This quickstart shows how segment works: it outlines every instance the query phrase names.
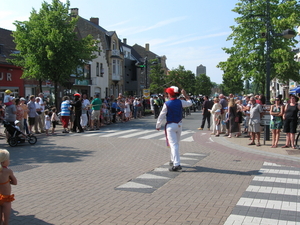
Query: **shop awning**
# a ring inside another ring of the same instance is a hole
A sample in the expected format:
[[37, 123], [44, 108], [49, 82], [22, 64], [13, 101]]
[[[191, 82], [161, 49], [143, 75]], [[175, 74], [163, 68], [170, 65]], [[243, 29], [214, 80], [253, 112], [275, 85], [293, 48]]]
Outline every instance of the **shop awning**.
[[290, 90], [289, 93], [291, 94], [300, 93], [300, 86], [299, 86], [295, 88]]

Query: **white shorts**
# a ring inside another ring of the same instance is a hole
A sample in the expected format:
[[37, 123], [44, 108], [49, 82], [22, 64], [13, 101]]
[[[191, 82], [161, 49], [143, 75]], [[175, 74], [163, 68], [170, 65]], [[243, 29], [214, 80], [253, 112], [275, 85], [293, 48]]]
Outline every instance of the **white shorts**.
[[100, 118], [100, 110], [93, 110], [91, 115], [91, 119], [94, 120], [99, 120]]

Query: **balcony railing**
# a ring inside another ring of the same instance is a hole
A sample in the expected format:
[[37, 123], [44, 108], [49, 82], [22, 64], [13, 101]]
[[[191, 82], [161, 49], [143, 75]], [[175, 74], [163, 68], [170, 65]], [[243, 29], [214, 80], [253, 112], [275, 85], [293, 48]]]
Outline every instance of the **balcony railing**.
[[113, 50], [112, 51], [112, 56], [120, 56], [120, 50], [115, 49]]
[[120, 81], [121, 80], [121, 76], [119, 75], [115, 75], [117, 74], [113, 75], [115, 74], [112, 75], [112, 80], [115, 81]]

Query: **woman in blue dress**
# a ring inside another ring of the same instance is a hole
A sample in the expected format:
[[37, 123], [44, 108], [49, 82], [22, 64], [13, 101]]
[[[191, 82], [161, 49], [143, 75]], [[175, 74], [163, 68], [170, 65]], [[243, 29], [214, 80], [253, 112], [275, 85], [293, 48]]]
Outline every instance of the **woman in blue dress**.
[[280, 136], [280, 132], [282, 128], [283, 124], [283, 121], [282, 116], [284, 112], [284, 107], [281, 103], [280, 99], [277, 97], [275, 100], [275, 104], [271, 106], [270, 111], [271, 118], [270, 123], [270, 128], [272, 131], [272, 144], [271, 148], [276, 148], [278, 145], [279, 138]]

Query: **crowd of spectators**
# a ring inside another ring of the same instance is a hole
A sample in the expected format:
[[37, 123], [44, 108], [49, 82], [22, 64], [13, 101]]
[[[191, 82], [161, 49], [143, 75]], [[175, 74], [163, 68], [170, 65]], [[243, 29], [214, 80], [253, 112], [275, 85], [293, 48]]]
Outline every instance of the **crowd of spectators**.
[[[149, 100], [143, 97], [131, 96], [124, 96], [121, 94], [117, 97], [112, 96], [101, 99], [98, 93], [89, 98], [86, 94], [81, 94], [77, 93], [72, 96], [63, 96], [60, 111], [54, 107], [47, 107], [46, 101], [42, 92], [36, 96], [32, 95], [27, 97], [14, 98], [11, 94], [11, 90], [6, 90], [4, 100], [0, 99], [0, 122], [4, 119], [12, 124], [19, 121], [21, 131], [27, 134], [33, 133], [38, 134], [55, 135], [55, 128], [58, 123], [62, 123], [63, 130], [62, 133], [79, 132], [79, 133], [92, 130], [98, 130], [103, 126], [118, 122], [124, 123], [134, 119], [142, 118], [148, 110], [157, 118], [161, 110], [166, 99], [163, 94], [153, 95]], [[203, 130], [207, 121], [207, 129], [212, 131], [211, 135], [218, 137], [223, 134], [229, 138], [243, 136], [249, 138], [250, 142], [249, 145], [253, 145], [260, 146], [260, 134], [263, 129], [262, 122], [263, 115], [269, 114], [271, 118], [269, 123], [272, 134], [272, 148], [278, 147], [278, 142], [282, 128], [286, 135], [286, 142], [283, 148], [295, 148], [295, 134], [297, 130], [298, 112], [300, 108], [298, 104], [298, 97], [294, 95], [290, 95], [287, 101], [283, 103], [282, 96], [271, 99], [272, 107], [266, 107], [266, 98], [262, 95], [251, 95], [240, 97], [235, 97], [232, 93], [228, 96], [220, 94], [211, 101], [207, 95], [196, 99], [192, 98], [193, 106], [202, 109], [202, 120], [198, 129]]]
[[[210, 130], [210, 113], [212, 116], [212, 127], [213, 127], [211, 135], [218, 137], [223, 134], [229, 138], [234, 137], [240, 137], [243, 133], [245, 138], [249, 138], [250, 142], [249, 145], [261, 146], [260, 141], [261, 133], [265, 127], [263, 125], [267, 125], [270, 127], [272, 134], [272, 148], [277, 148], [281, 130], [286, 133], [286, 144], [281, 148], [291, 148], [296, 149], [295, 142], [295, 133], [297, 132], [298, 118], [298, 113], [300, 109], [300, 105], [297, 103], [299, 99], [297, 96], [290, 94], [289, 99], [284, 102], [281, 95], [271, 100], [271, 106], [266, 106], [266, 99], [264, 95], [253, 95], [243, 96], [242, 98], [236, 97], [232, 94], [227, 97], [221, 94], [213, 99], [213, 103], [206, 95], [203, 105], [203, 114], [201, 126], [197, 129], [203, 130], [207, 119], [208, 124], [206, 129]], [[270, 121], [266, 120], [267, 124], [262, 121], [264, 115], [270, 115]]]

